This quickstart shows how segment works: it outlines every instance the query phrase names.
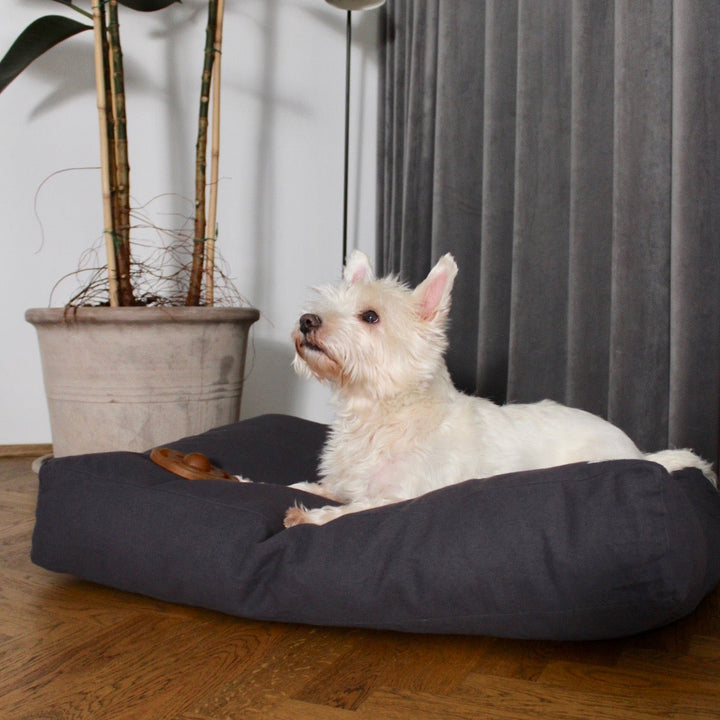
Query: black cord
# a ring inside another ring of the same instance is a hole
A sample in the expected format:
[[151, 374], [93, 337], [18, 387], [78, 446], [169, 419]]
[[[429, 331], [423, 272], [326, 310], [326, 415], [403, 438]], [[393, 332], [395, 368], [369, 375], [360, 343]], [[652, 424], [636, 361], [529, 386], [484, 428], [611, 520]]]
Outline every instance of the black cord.
[[346, 47], [346, 81], [345, 104], [345, 130], [344, 153], [344, 175], [343, 198], [343, 220], [342, 243], [342, 260], [341, 267], [344, 266], [347, 255], [348, 213], [349, 158], [349, 123], [350, 101], [350, 74], [351, 44], [352, 26], [351, 19], [352, 13], [348, 9], [347, 14]]

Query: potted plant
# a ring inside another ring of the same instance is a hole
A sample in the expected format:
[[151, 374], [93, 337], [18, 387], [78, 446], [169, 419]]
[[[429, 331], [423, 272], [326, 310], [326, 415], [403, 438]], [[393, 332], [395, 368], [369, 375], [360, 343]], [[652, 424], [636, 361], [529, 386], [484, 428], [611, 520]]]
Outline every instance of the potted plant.
[[[55, 455], [123, 449], [138, 451], [238, 419], [249, 328], [260, 316], [254, 308], [215, 305], [215, 246], [219, 148], [220, 62], [224, 0], [209, 0], [203, 63], [196, 154], [194, 231], [190, 265], [182, 298], [137, 290], [141, 272], [134, 262], [131, 241], [131, 217], [125, 92], [118, 5], [145, 12], [161, 10], [177, 0], [91, 0], [89, 11], [68, 0], [54, 0], [84, 15], [83, 22], [55, 14], [41, 17], [24, 30], [0, 62], [0, 92], [34, 60], [56, 44], [87, 30], [93, 32], [100, 147], [106, 267], [104, 279], [93, 278], [90, 301], [83, 292], [63, 308], [29, 309], [25, 318], [37, 328]], [[206, 172], [209, 127], [212, 139], [209, 181]], [[170, 267], [169, 274], [177, 280], [178, 270]], [[153, 272], [167, 276], [164, 267]]]

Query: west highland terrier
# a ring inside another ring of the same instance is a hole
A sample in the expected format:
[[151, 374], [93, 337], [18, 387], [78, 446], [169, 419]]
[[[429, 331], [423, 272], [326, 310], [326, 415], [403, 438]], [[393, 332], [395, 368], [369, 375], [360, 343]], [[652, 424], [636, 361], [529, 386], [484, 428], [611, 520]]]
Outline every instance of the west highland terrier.
[[457, 266], [450, 253], [442, 257], [422, 283], [412, 290], [390, 277], [375, 279], [367, 256], [357, 250], [349, 258], [339, 287], [320, 287], [318, 303], [301, 317], [293, 335], [296, 351], [294, 366], [297, 371], [333, 385], [338, 410], [321, 457], [319, 483], [299, 483], [293, 486], [344, 504], [313, 509], [291, 507], [284, 518], [287, 528], [302, 523], [322, 524], [346, 514], [413, 498], [433, 490], [469, 479], [578, 462], [644, 458], [658, 463], [671, 472], [688, 466], [699, 468], [714, 485], [716, 481], [709, 464], [688, 450], [669, 450], [644, 455], [620, 429], [593, 414], [546, 400], [532, 404], [497, 405], [488, 400], [463, 394], [453, 386], [443, 357], [447, 346], [446, 327]]

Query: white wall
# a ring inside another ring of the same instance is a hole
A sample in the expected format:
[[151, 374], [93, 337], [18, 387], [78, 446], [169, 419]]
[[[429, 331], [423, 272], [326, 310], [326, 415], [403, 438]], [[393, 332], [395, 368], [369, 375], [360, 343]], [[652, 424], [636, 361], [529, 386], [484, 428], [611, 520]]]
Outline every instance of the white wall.
[[[321, 0], [232, 0], [226, 4], [223, 63], [223, 117], [219, 221], [220, 249], [243, 296], [263, 314], [254, 328], [243, 411], [245, 417], [266, 412], [286, 412], [321, 421], [330, 418], [327, 389], [292, 374], [289, 335], [311, 286], [339, 278], [341, 253], [345, 54], [345, 14]], [[26, 308], [65, 304], [76, 283], [66, 285], [50, 300], [51, 288], [60, 277], [77, 269], [83, 250], [99, 241], [102, 226], [99, 175], [97, 167], [98, 149], [91, 39], [88, 31], [52, 49], [0, 94], [0, 230], [3, 261], [0, 265], [0, 326], [3, 338], [0, 359], [0, 444], [49, 442], [50, 433], [35, 334], [23, 318]], [[146, 205], [158, 223], [168, 224], [166, 213], [187, 210], [186, 198], [193, 196], [193, 156], [206, 5], [200, 0], [186, 0], [163, 11], [145, 15], [121, 8], [121, 26], [125, 56], [132, 192], [135, 205]], [[350, 245], [374, 253], [377, 10], [353, 14]], [[27, 24], [44, 13], [80, 17], [56, 3], [4, 0], [0, 39], [0, 55]]]

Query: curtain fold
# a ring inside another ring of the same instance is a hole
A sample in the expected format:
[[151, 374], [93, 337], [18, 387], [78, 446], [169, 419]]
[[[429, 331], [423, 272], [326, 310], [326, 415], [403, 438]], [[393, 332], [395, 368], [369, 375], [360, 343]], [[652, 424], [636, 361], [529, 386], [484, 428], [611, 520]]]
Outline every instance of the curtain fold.
[[613, 5], [607, 2], [578, 4], [572, 18], [571, 141], [568, 294], [567, 402], [601, 415], [608, 413], [610, 332], [612, 272], [614, 103], [609, 101], [614, 95], [614, 60], [615, 34]]
[[430, 3], [411, 0], [388, 0], [382, 23], [378, 201], [378, 265], [381, 272], [395, 272], [416, 284], [442, 252], [454, 252], [460, 269], [454, 293], [448, 363], [457, 386], [499, 401], [532, 401], [547, 397], [601, 414], [625, 429], [645, 451], [686, 445], [717, 462], [720, 403], [720, 47], [720, 4], [693, 0], [442, 0]]
[[480, 244], [472, 263], [479, 267], [477, 360], [474, 378], [462, 384], [464, 389], [476, 392], [498, 402], [506, 399], [509, 362], [508, 351], [510, 339], [515, 168], [514, 163], [516, 140], [515, 124], [517, 87], [516, 58], [518, 34], [518, 3], [489, 2], [486, 14], [484, 72], [484, 130], [481, 138], [483, 153], [480, 219]]

